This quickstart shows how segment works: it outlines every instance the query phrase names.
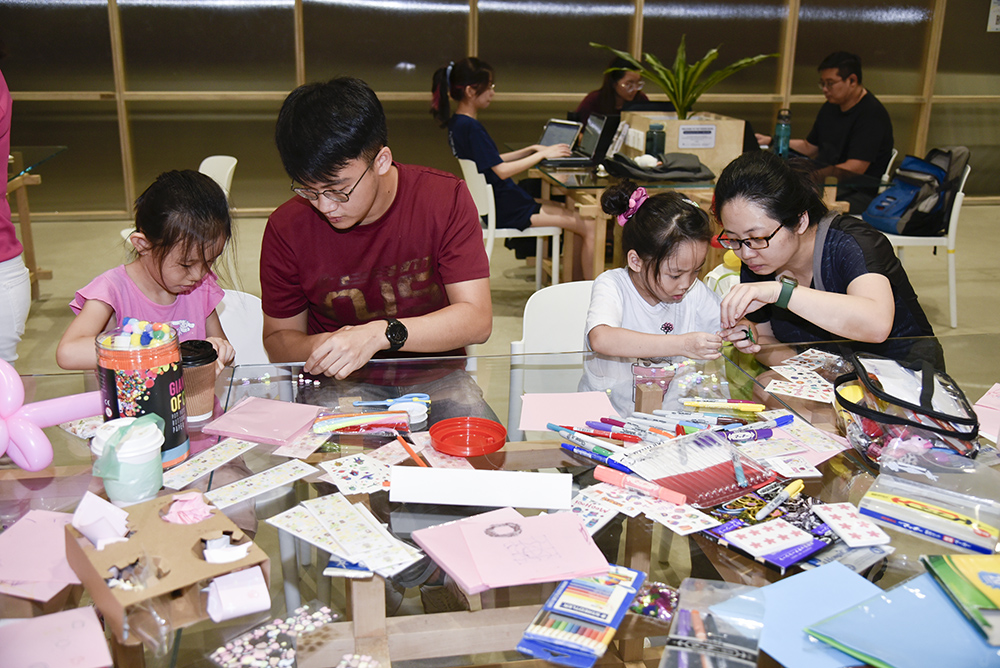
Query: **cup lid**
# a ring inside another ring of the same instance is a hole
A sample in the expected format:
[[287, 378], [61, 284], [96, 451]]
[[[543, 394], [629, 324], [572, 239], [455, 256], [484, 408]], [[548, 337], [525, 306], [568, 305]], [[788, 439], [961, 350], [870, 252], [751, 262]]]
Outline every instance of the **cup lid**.
[[218, 358], [217, 352], [210, 342], [203, 340], [190, 340], [181, 342], [180, 347], [183, 367], [194, 367], [201, 366], [215, 362]]

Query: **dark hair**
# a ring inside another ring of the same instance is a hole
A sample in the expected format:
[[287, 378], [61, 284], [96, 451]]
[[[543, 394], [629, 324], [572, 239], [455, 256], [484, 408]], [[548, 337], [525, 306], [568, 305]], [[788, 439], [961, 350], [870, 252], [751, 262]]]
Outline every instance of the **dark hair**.
[[306, 84], [295, 89], [285, 99], [278, 116], [275, 132], [275, 140], [285, 171], [292, 179], [301, 183], [321, 183], [336, 177], [337, 173], [351, 160], [360, 159], [371, 161], [382, 147], [387, 146], [387, 127], [383, 107], [372, 89], [362, 80], [350, 77], [339, 77], [324, 83]]
[[617, 93], [616, 86], [628, 71], [640, 71], [632, 63], [620, 57], [615, 57], [606, 69], [619, 68], [605, 73], [598, 95], [598, 102], [596, 108], [597, 113], [608, 114], [614, 114], [618, 112], [616, 99]]
[[161, 264], [170, 251], [179, 246], [186, 257], [194, 250], [204, 263], [208, 264], [209, 252], [215, 248], [220, 240], [228, 242], [232, 234], [232, 227], [229, 205], [222, 187], [209, 176], [193, 170], [163, 172], [135, 201], [135, 231], [142, 233], [150, 244], [153, 258]]
[[[622, 229], [622, 242], [625, 253], [633, 249], [644, 263], [644, 277], [648, 283], [650, 274], [658, 279], [660, 265], [674, 254], [681, 243], [689, 241], [709, 242], [711, 238], [711, 226], [708, 214], [678, 193], [669, 190], [649, 197], [627, 221]], [[602, 210], [610, 215], [617, 216], [624, 214], [629, 209], [629, 199], [638, 187], [627, 179], [604, 191], [601, 197]]]
[[464, 98], [466, 86], [473, 86], [478, 95], [485, 92], [494, 81], [494, 72], [492, 67], [486, 62], [474, 57], [468, 57], [459, 61], [438, 69], [433, 75], [432, 84], [432, 100], [430, 112], [442, 128], [446, 126], [451, 117], [449, 98], [460, 101]]
[[714, 195], [714, 210], [716, 217], [725, 226], [720, 214], [725, 204], [734, 199], [743, 199], [758, 206], [772, 219], [778, 221], [785, 227], [794, 228], [798, 223], [803, 212], [808, 213], [810, 225], [815, 225], [827, 212], [827, 208], [823, 202], [818, 185], [811, 175], [810, 164], [804, 160], [785, 160], [769, 150], [743, 153], [725, 167], [717, 182]]
[[848, 52], [840, 51], [831, 54], [824, 59], [817, 68], [819, 71], [836, 68], [840, 77], [845, 80], [852, 74], [856, 75], [859, 86], [862, 81], [862, 67], [860, 59], [857, 55]]

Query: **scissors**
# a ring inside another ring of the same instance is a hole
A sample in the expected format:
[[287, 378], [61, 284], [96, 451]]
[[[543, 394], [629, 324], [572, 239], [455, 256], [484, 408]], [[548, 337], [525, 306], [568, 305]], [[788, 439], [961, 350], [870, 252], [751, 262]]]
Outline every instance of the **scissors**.
[[353, 406], [391, 406], [397, 403], [402, 403], [415, 402], [425, 404], [431, 404], [429, 393], [409, 393], [396, 398], [392, 398], [379, 401], [357, 401], [353, 402]]

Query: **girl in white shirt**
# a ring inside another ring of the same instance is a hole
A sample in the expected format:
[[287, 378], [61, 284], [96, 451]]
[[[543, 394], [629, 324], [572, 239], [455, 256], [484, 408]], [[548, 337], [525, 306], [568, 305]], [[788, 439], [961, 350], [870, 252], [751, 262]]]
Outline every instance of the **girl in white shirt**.
[[622, 241], [626, 256], [626, 267], [604, 272], [595, 280], [585, 330], [586, 349], [597, 354], [588, 357], [580, 390], [610, 390], [612, 403], [621, 414], [628, 415], [634, 408], [633, 364], [666, 366], [686, 358], [710, 360], [720, 357], [724, 337], [732, 333], [737, 339], [745, 335], [745, 330], [721, 332], [719, 298], [697, 278], [706, 258], [711, 232], [708, 214], [688, 199], [675, 192], [664, 192], [650, 197], [644, 189], [626, 180], [602, 193], [602, 208], [623, 226]]

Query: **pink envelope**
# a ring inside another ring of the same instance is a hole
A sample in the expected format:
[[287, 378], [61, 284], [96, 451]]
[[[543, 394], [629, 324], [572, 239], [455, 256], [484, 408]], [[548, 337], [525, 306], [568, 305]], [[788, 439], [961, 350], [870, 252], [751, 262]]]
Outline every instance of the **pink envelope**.
[[248, 440], [260, 443], [275, 445], [285, 445], [310, 428], [318, 413], [320, 407], [248, 396], [217, 419], [202, 428], [203, 433]]

